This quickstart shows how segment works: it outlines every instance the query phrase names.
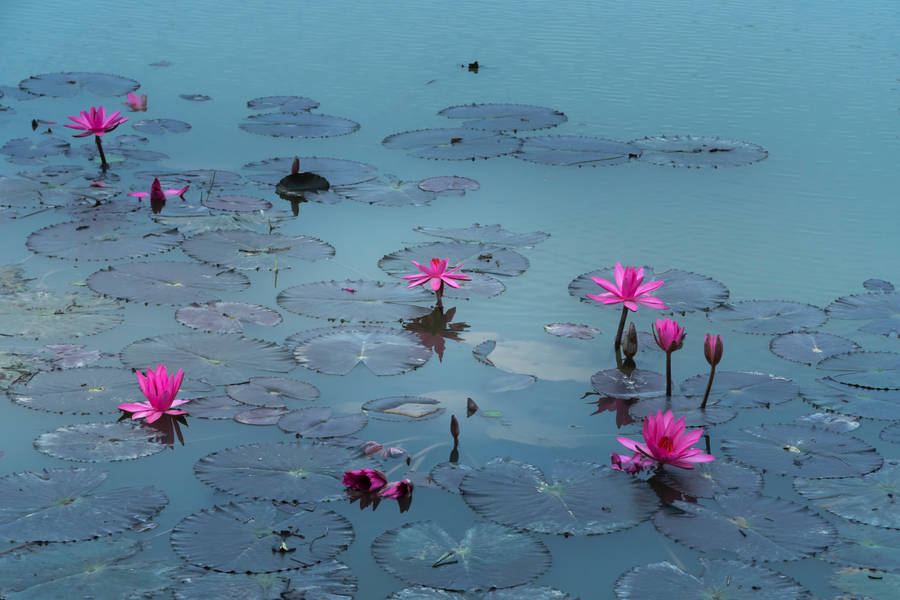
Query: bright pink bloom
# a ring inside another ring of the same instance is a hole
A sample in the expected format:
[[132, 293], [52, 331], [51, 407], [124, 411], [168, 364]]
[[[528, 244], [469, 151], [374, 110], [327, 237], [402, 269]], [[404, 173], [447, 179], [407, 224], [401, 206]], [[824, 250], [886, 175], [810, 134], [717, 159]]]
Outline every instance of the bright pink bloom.
[[407, 498], [412, 495], [413, 486], [412, 482], [408, 479], [389, 483], [386, 487], [379, 491], [379, 496], [397, 499], [402, 499]]
[[654, 339], [660, 348], [665, 352], [669, 353], [681, 348], [685, 333], [684, 328], [679, 326], [675, 320], [666, 318], [668, 319], [657, 319], [653, 327], [652, 331]]
[[669, 308], [663, 304], [661, 300], [648, 294], [664, 284], [664, 280], [658, 280], [643, 284], [644, 268], [624, 267], [617, 261], [615, 268], [615, 284], [604, 279], [592, 276], [593, 281], [609, 292], [597, 295], [587, 295], [587, 297], [608, 305], [622, 302], [630, 311], [636, 311], [639, 304], [658, 309]]
[[147, 110], [147, 95], [143, 94], [139, 97], [130, 91], [127, 95], [127, 101], [123, 103], [126, 106], [133, 112], [143, 112]]
[[432, 289], [437, 292], [442, 286], [445, 283], [455, 288], [460, 288], [459, 284], [454, 279], [469, 281], [470, 279], [465, 274], [453, 272], [462, 267], [462, 264], [448, 270], [448, 259], [441, 260], [437, 258], [432, 258], [429, 266], [424, 266], [415, 261], [411, 261], [422, 272], [405, 276], [402, 278], [412, 280], [408, 288], [420, 285], [429, 281]]
[[632, 457], [625, 454], [611, 454], [611, 469], [618, 470], [630, 473], [636, 473], [654, 465], [656, 461], [645, 457], [639, 452], [635, 452]]
[[190, 186], [189, 184], [180, 189], [169, 189], [163, 190], [160, 183], [156, 177], [151, 186], [151, 191], [149, 194], [145, 192], [131, 192], [126, 195], [141, 198], [150, 197], [151, 201], [163, 201], [169, 197], [180, 196], [184, 194], [188, 190]]
[[135, 372], [141, 389], [148, 401], [140, 403], [125, 403], [118, 406], [120, 410], [134, 413], [132, 419], [146, 418], [146, 423], [152, 423], [158, 419], [164, 414], [175, 415], [186, 414], [186, 411], [173, 409], [173, 407], [185, 404], [189, 400], [176, 399], [183, 377], [183, 372], [180, 368], [174, 377], [169, 377], [164, 365], [158, 365], [156, 372], [148, 367], [146, 377], [139, 371]]
[[119, 116], [120, 112], [118, 111], [107, 116], [104, 107], [91, 107], [90, 112], [86, 111], [82, 111], [78, 117], [72, 116], [67, 117], [76, 124], [65, 124], [66, 127], [85, 131], [83, 133], [77, 134], [73, 137], [82, 137], [93, 135], [100, 137], [113, 130], [121, 124], [129, 119]]
[[722, 340], [720, 335], [714, 336], [710, 334], [706, 334], [704, 342], [704, 354], [709, 364], [714, 368], [721, 360], [724, 348]]
[[696, 429], [685, 435], [685, 417], [675, 420], [673, 414], [670, 410], [663, 414], [659, 410], [656, 415], [650, 415], [643, 421], [643, 434], [645, 445], [623, 437], [616, 437], [617, 441], [634, 452], [638, 452], [645, 456], [662, 464], [670, 464], [677, 467], [688, 469], [693, 469], [693, 463], [709, 462], [715, 460], [714, 456], [704, 453], [698, 448], [691, 448], [700, 438], [703, 434], [703, 429]]
[[346, 471], [343, 476], [343, 484], [354, 490], [365, 492], [372, 492], [384, 487], [387, 482], [386, 476], [378, 470], [365, 468], [354, 470]]

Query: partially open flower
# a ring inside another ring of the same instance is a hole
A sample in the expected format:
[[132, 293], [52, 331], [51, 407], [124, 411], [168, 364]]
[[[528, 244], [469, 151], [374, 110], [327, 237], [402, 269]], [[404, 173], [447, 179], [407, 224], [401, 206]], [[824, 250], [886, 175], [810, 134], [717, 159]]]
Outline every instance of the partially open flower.
[[706, 334], [704, 342], [704, 354], [707, 361], [713, 367], [717, 366], [721, 360], [723, 353], [723, 343], [720, 335], [716, 335]]
[[622, 349], [627, 358], [634, 358], [638, 350], [638, 338], [636, 329], [633, 323], [630, 323], [624, 336]]
[[379, 496], [392, 498], [400, 500], [411, 496], [413, 488], [412, 482], [408, 479], [405, 479], [400, 481], [392, 482], [379, 491]]
[[369, 492], [377, 490], [384, 487], [387, 482], [386, 476], [378, 470], [372, 469], [364, 468], [354, 470], [346, 471], [343, 476], [343, 484], [354, 490], [365, 492]]
[[652, 329], [654, 339], [660, 348], [667, 353], [675, 351], [681, 348], [685, 336], [685, 332], [684, 328], [679, 326], [677, 322], [672, 319], [657, 319]]

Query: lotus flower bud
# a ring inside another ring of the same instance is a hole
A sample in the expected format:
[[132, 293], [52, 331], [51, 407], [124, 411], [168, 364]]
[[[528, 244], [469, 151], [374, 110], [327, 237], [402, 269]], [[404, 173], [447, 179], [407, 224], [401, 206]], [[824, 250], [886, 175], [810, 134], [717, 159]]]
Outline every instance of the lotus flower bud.
[[450, 431], [455, 443], [457, 442], [460, 432], [460, 428], [459, 423], [454, 414], [451, 417]]
[[630, 323], [625, 335], [622, 350], [627, 358], [632, 358], [637, 354], [638, 348], [638, 338], [636, 329], [634, 324]]
[[723, 353], [723, 343], [720, 335], [716, 335], [706, 334], [704, 342], [704, 354], [707, 361], [711, 366], [715, 367], [721, 360]]
[[685, 331], [683, 327], [679, 326], [677, 322], [671, 319], [657, 319], [653, 326], [652, 331], [655, 341], [662, 350], [668, 353], [681, 349], [685, 335]]
[[297, 175], [299, 172], [300, 162], [299, 157], [295, 157], [292, 163], [291, 170], [291, 175]]

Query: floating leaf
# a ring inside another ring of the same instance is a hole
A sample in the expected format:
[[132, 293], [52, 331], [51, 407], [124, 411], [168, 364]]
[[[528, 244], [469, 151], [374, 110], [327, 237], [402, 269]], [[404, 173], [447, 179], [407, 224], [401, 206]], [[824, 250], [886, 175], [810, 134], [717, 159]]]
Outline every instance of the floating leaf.
[[243, 424], [263, 426], [268, 426], [277, 424], [283, 416], [291, 412], [291, 409], [284, 407], [270, 408], [272, 407], [259, 407], [246, 410], [235, 415], [234, 420]]
[[468, 191], [476, 191], [480, 188], [480, 184], [475, 180], [469, 178], [458, 176], [437, 176], [421, 180], [418, 184], [419, 189], [426, 192], [440, 193], [444, 193], [456, 195], [463, 195]]
[[827, 320], [827, 316], [820, 308], [807, 304], [790, 301], [766, 300], [761, 301], [753, 300], [724, 305], [709, 314], [710, 321], [714, 323], [729, 323], [739, 331], [754, 334], [776, 334], [813, 329], [822, 325]]
[[763, 478], [759, 473], [747, 467], [725, 460], [718, 459], [712, 462], [695, 464], [693, 469], [660, 469], [654, 476], [661, 484], [694, 498], [711, 498], [730, 493], [753, 493], [761, 491], [763, 484]]
[[700, 558], [703, 571], [699, 577], [692, 575], [667, 561], [638, 566], [630, 570], [617, 580], [615, 589], [616, 597], [621, 600], [641, 600], [654, 597], [689, 598], [721, 598], [731, 600], [755, 600], [761, 598], [768, 600], [809, 600], [810, 592], [791, 578], [767, 568], [734, 561], [717, 559], [711, 560]]
[[851, 600], [893, 600], [900, 595], [900, 575], [865, 569], [847, 567], [836, 571], [829, 582], [833, 587], [852, 594]]
[[880, 439], [889, 443], [900, 444], [900, 423], [894, 423], [884, 428], [879, 434]]
[[218, 301], [201, 304], [194, 304], [178, 309], [175, 314], [176, 320], [183, 325], [196, 329], [217, 333], [239, 333], [243, 332], [244, 323], [272, 327], [282, 323], [282, 316], [275, 311], [264, 306], [239, 302], [224, 302]]
[[447, 238], [459, 242], [468, 242], [498, 245], [504, 247], [531, 247], [549, 238], [549, 234], [539, 231], [523, 234], [514, 233], [504, 229], [499, 224], [489, 225], [483, 225], [476, 223], [467, 228], [417, 227], [413, 231], [436, 237]]
[[821, 558], [840, 565], [851, 565], [857, 567], [877, 569], [895, 572], [900, 572], [900, 539], [898, 539], [897, 532], [870, 526], [854, 524], [844, 521], [837, 524], [840, 542], [823, 554]]
[[468, 591], [495, 588], [505, 588], [526, 583], [542, 575], [550, 566], [550, 554], [545, 545], [532, 536], [490, 523], [477, 524], [465, 532], [462, 539], [458, 541], [432, 521], [405, 524], [397, 529], [387, 531], [376, 538], [372, 544], [372, 552], [376, 561], [387, 571], [405, 581], [450, 590]]
[[389, 596], [387, 600], [570, 600], [571, 596], [557, 589], [544, 586], [527, 585], [504, 589], [489, 590], [484, 592], [470, 592], [462, 593], [449, 591], [423, 586], [408, 587], [398, 591]]
[[91, 289], [106, 296], [150, 303], [179, 305], [213, 300], [222, 295], [243, 290], [249, 286], [249, 281], [245, 275], [229, 270], [222, 270], [211, 266], [181, 261], [157, 261], [153, 262], [137, 262], [114, 265], [93, 273], [86, 281]]
[[[710, 393], [709, 399], [724, 407], [746, 408], [767, 407], [789, 401], [798, 395], [799, 387], [793, 380], [765, 373], [733, 371], [722, 371], [716, 373]], [[703, 397], [708, 381], [708, 374], [699, 374], [684, 381], [680, 387], [682, 393], [688, 396]]]
[[329, 407], [308, 407], [294, 410], [284, 415], [278, 422], [279, 428], [288, 433], [293, 433], [302, 438], [330, 438], [350, 435], [359, 431], [365, 427], [368, 421], [367, 414], [361, 413], [338, 416], [333, 416], [333, 409]]
[[272, 204], [264, 199], [252, 196], [244, 195], [217, 195], [203, 200], [203, 204], [209, 208], [234, 212], [243, 212], [264, 211], [272, 208]]
[[482, 131], [465, 128], [443, 128], [441, 129], [425, 129], [394, 134], [383, 139], [382, 143], [386, 148], [405, 150], [410, 155], [421, 158], [451, 160], [473, 160], [477, 158], [488, 158], [511, 154], [517, 151], [521, 145], [521, 140], [515, 137], [488, 131]]
[[811, 365], [825, 358], [850, 351], [859, 349], [859, 345], [849, 339], [832, 334], [817, 332], [807, 333], [789, 333], [780, 335], [772, 339], [769, 346], [770, 350], [776, 355], [787, 360]]
[[319, 102], [305, 97], [297, 96], [267, 96], [253, 99], [247, 102], [247, 108], [254, 110], [261, 111], [273, 109], [277, 109], [283, 112], [304, 112], [319, 108]]
[[0, 296], [0, 334], [39, 338], [52, 336], [56, 338], [77, 337], [99, 333], [115, 327], [123, 322], [122, 307], [114, 300], [102, 298], [90, 294], [70, 293], [60, 294], [44, 291], [27, 291]]
[[485, 340], [474, 347], [472, 351], [474, 357], [480, 362], [489, 366], [494, 367], [494, 363], [487, 357], [496, 347], [497, 342], [494, 340]]
[[[392, 276], [402, 276], [416, 269], [411, 260], [424, 264], [433, 257], [448, 260], [450, 266], [462, 265], [461, 273], [472, 272], [504, 276], [515, 276], [524, 273], [529, 267], [529, 261], [516, 251], [506, 248], [499, 248], [490, 245], [447, 241], [440, 241], [416, 245], [387, 255], [378, 261], [378, 266]], [[467, 282], [463, 281], [461, 285], [465, 287]]]
[[880, 390], [900, 390], [900, 354], [889, 352], [876, 352], [860, 351], [838, 355], [825, 359], [818, 364], [817, 369], [836, 372], [836, 374], [827, 377], [831, 380], [849, 386]]
[[799, 494], [819, 507], [851, 521], [892, 529], [900, 529], [900, 513], [897, 509], [897, 499], [900, 492], [900, 462], [893, 460], [885, 460], [882, 468], [863, 477], [827, 480], [798, 478], [794, 480], [794, 487]]
[[204, 102], [212, 100], [212, 97], [204, 94], [196, 93], [183, 93], [178, 96], [183, 99], [188, 101], [199, 102]]
[[833, 478], [858, 476], [880, 469], [884, 460], [873, 447], [856, 437], [805, 425], [778, 425], [768, 424], [742, 429], [749, 437], [724, 440], [721, 444], [723, 451], [730, 457], [742, 463], [779, 474], [815, 478]]
[[46, 157], [66, 153], [70, 147], [69, 142], [63, 139], [51, 136], [46, 136], [39, 138], [16, 138], [10, 140], [0, 147], [0, 153], [8, 156], [10, 161], [19, 164], [36, 164]]
[[642, 150], [635, 145], [607, 139], [568, 135], [546, 136], [524, 137], [521, 149], [513, 156], [531, 162], [550, 165], [575, 166], [607, 166], [621, 164], [640, 157]]
[[296, 345], [293, 356], [299, 364], [314, 371], [336, 375], [346, 375], [358, 364], [362, 363], [376, 375], [397, 375], [423, 365], [431, 355], [431, 351], [421, 346], [416, 336], [409, 332], [382, 327], [368, 326], [345, 326], [341, 327], [319, 329], [296, 334], [285, 341], [289, 345]]
[[554, 465], [552, 478], [548, 479], [536, 466], [504, 458], [497, 458], [466, 476], [459, 487], [463, 498], [470, 507], [484, 517], [518, 529], [525, 529], [539, 533], [575, 535], [590, 535], [610, 533], [632, 527], [647, 519], [658, 506], [657, 499], [642, 482], [612, 470], [607, 466], [589, 462], [557, 461]]
[[878, 335], [895, 336], [900, 336], [900, 294], [887, 292], [846, 296], [837, 299], [825, 309], [831, 318], [856, 320], [867, 319], [872, 321], [860, 327], [861, 331]]
[[186, 122], [174, 119], [145, 119], [134, 122], [131, 128], [142, 134], [149, 135], [158, 135], [168, 133], [184, 133], [191, 130], [191, 125]]
[[[710, 310], [724, 303], [729, 298], [729, 291], [723, 284], [705, 276], [676, 269], [672, 269], [662, 272], [656, 272], [650, 267], [644, 266], [644, 281], [662, 280], [666, 283], [652, 294], [659, 298], [669, 307], [668, 311], [684, 313], [699, 310]], [[614, 271], [611, 267], [582, 274], [570, 283], [568, 287], [570, 295], [596, 306], [606, 306], [599, 302], [586, 298], [586, 294], [596, 294], [606, 292], [590, 278], [597, 277], [614, 281]]]
[[[344, 321], [371, 322], [397, 321], [417, 318], [429, 314], [431, 309], [428, 305], [434, 301], [434, 294], [421, 287], [408, 289], [406, 282], [386, 282], [366, 280], [355, 280], [335, 281], [327, 281], [303, 284], [286, 289], [279, 293], [277, 301], [282, 308], [302, 315]], [[421, 303], [427, 306], [422, 306], [413, 303]]]
[[[326, 179], [331, 186], [344, 186], [351, 185], [374, 179], [377, 175], [378, 169], [371, 165], [355, 161], [333, 158], [311, 157], [299, 157], [301, 167], [303, 171], [317, 174]], [[250, 178], [254, 181], [275, 186], [284, 177], [291, 172], [293, 162], [295, 157], [279, 157], [246, 164], [243, 168], [252, 172]]]
[[437, 465], [430, 471], [429, 478], [440, 487], [447, 491], [457, 495], [461, 493], [459, 487], [462, 481], [469, 473], [473, 472], [473, 468], [467, 465], [449, 462], [444, 462]]
[[472, 104], [452, 106], [439, 111], [438, 115], [453, 119], [465, 119], [461, 126], [471, 129], [497, 131], [519, 131], [543, 129], [557, 126], [567, 121], [566, 115], [559, 111], [545, 107], [517, 104]]
[[353, 539], [353, 530], [346, 518], [320, 507], [312, 511], [286, 505], [274, 505], [268, 502], [241, 502], [218, 506], [188, 516], [175, 527], [171, 536], [171, 543], [176, 552], [191, 564], [222, 572], [265, 573], [289, 570], [312, 565], [329, 559], [347, 548]]
[[189, 408], [189, 413], [191, 417], [211, 419], [226, 419], [231, 420], [239, 413], [246, 411], [248, 407], [226, 395], [201, 398], [191, 400]]
[[704, 409], [699, 408], [702, 402], [702, 396], [691, 396], [675, 395], [673, 396], [659, 396], [643, 398], [629, 407], [628, 411], [631, 417], [640, 420], [648, 416], [671, 410], [680, 418], [684, 416], [687, 427], [708, 427], [731, 421], [737, 414], [737, 410], [729, 406], [719, 405], [716, 399], [712, 398]]
[[260, 215], [256, 213], [237, 213], [231, 214], [172, 216], [164, 215], [152, 215], [152, 219], [162, 225], [176, 228], [182, 235], [189, 235], [216, 230], [257, 229], [263, 229], [267, 231], [271, 225], [275, 224], [288, 217], [271, 217]]
[[678, 501], [673, 502], [674, 509], [666, 509], [656, 513], [654, 524], [660, 531], [679, 542], [698, 550], [711, 553], [732, 552], [747, 561], [788, 561], [806, 558], [824, 550], [836, 541], [836, 532], [828, 522], [800, 504], [762, 495], [739, 492], [717, 496], [715, 500], [707, 505]]
[[819, 409], [839, 412], [846, 415], [871, 419], [896, 420], [900, 407], [900, 390], [871, 390], [843, 385], [827, 378], [817, 380], [819, 385], [802, 390], [801, 394], [806, 401]]
[[64, 414], [106, 414], [118, 412], [117, 404], [137, 401], [141, 396], [134, 373], [127, 370], [107, 367], [85, 367], [85, 368], [51, 371], [41, 371], [27, 381], [20, 382], [10, 388], [8, 394], [12, 401], [22, 406], [39, 410]]
[[62, 72], [44, 74], [32, 76], [20, 82], [19, 87], [26, 92], [39, 96], [64, 97], [68, 98], [74, 97], [84, 90], [97, 95], [109, 97], [124, 97], [127, 93], [136, 91], [140, 86], [137, 81], [116, 75], [88, 72]]
[[36, 541], [45, 542], [59, 542], [84, 540], [120, 532], [155, 516], [167, 503], [166, 495], [151, 486], [140, 488], [122, 488], [94, 493], [90, 493], [105, 481], [108, 473], [94, 469], [80, 468], [60, 469], [16, 473], [0, 478], [0, 539], [18, 542]]
[[341, 193], [355, 200], [372, 205], [390, 207], [415, 206], [425, 206], [438, 196], [434, 193], [421, 190], [416, 181], [404, 181], [388, 174], [384, 178], [369, 181], [343, 188]]
[[360, 125], [354, 121], [340, 117], [315, 113], [303, 112], [276, 112], [258, 114], [249, 116], [246, 121], [238, 125], [242, 129], [250, 133], [275, 137], [332, 137], [350, 134], [358, 130]]
[[863, 287], [868, 290], [872, 291], [889, 292], [893, 292], [895, 289], [894, 285], [889, 281], [878, 279], [869, 279], [863, 282]]
[[301, 407], [306, 406], [306, 402], [318, 400], [320, 394], [319, 389], [308, 383], [299, 380], [275, 377], [255, 377], [244, 383], [229, 385], [226, 389], [227, 394], [232, 398], [244, 404], [261, 407], [278, 408], [283, 408], [289, 405], [296, 405], [296, 401], [302, 401]]
[[591, 383], [594, 390], [602, 396], [618, 398], [648, 398], [665, 394], [666, 381], [664, 376], [652, 371], [637, 369], [628, 374], [616, 369], [608, 369], [594, 373], [591, 377]]
[[26, 247], [33, 252], [57, 258], [79, 261], [114, 260], [126, 258], [134, 258], [169, 251], [181, 242], [181, 235], [174, 230], [142, 232], [126, 229], [132, 223], [116, 218], [101, 218], [55, 224], [38, 230], [29, 235], [26, 242]]
[[839, 433], [852, 431], [858, 428], [860, 424], [859, 421], [854, 420], [850, 417], [832, 413], [818, 412], [796, 418], [797, 423], [812, 425], [830, 431]]
[[449, 286], [445, 286], [443, 297], [445, 299], [468, 300], [476, 297], [489, 298], [496, 296], [502, 293], [506, 290], [506, 286], [500, 281], [491, 276], [476, 272], [465, 272], [471, 281], [464, 281], [460, 288], [453, 288]]
[[210, 572], [199, 576], [182, 579], [174, 591], [176, 600], [279, 600], [304, 599], [337, 600], [353, 598], [358, 589], [357, 582], [347, 565], [334, 560], [330, 560], [298, 570], [290, 571], [281, 575], [267, 574], [237, 574]]
[[274, 269], [278, 258], [283, 265], [295, 259], [312, 261], [330, 258], [334, 255], [334, 247], [316, 238], [303, 235], [261, 234], [253, 231], [233, 230], [231, 231], [212, 231], [198, 234], [185, 241], [182, 245], [182, 249], [188, 256], [211, 264], [239, 269]]
[[167, 446], [161, 442], [158, 430], [124, 421], [109, 423], [89, 423], [68, 426], [40, 435], [33, 444], [38, 451], [53, 457], [78, 462], [109, 462], [131, 460], [162, 452]]
[[544, 326], [544, 330], [548, 333], [555, 336], [578, 339], [593, 339], [596, 335], [600, 333], [600, 330], [582, 324], [566, 323], [552, 323]]
[[376, 420], [402, 422], [422, 421], [434, 419], [442, 415], [445, 411], [438, 400], [422, 396], [392, 396], [368, 401], [362, 405], [362, 411]]
[[642, 150], [641, 160], [661, 166], [710, 168], [741, 166], [757, 162], [767, 158], [768, 152], [758, 145], [746, 142], [725, 139], [713, 136], [675, 135], [677, 136], [659, 136], [637, 139], [629, 142]]

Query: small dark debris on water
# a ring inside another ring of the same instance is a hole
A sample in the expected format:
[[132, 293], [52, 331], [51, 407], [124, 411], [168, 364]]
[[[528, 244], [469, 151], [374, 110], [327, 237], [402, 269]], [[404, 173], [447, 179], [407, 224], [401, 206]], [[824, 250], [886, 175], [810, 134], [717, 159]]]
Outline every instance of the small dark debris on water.
[[477, 404], [473, 400], [470, 396], [467, 400], [467, 419], [473, 415], [477, 412], [479, 408]]
[[461, 143], [463, 140], [463, 138], [461, 137], [452, 137], [450, 141], [451, 145]]
[[156, 67], [168, 67], [172, 66], [173, 63], [167, 60], [162, 60], [157, 62], [151, 63], [147, 66]]
[[467, 67], [469, 72], [478, 73], [479, 67], [479, 63], [477, 60], [475, 61], [467, 64]]
[[37, 129], [38, 125], [38, 123], [36, 119], [32, 119], [31, 124], [32, 130], [34, 131]]
[[191, 101], [200, 102], [209, 101], [213, 99], [211, 97], [203, 94], [195, 93], [197, 94], [180, 94], [179, 97], [186, 100]]

